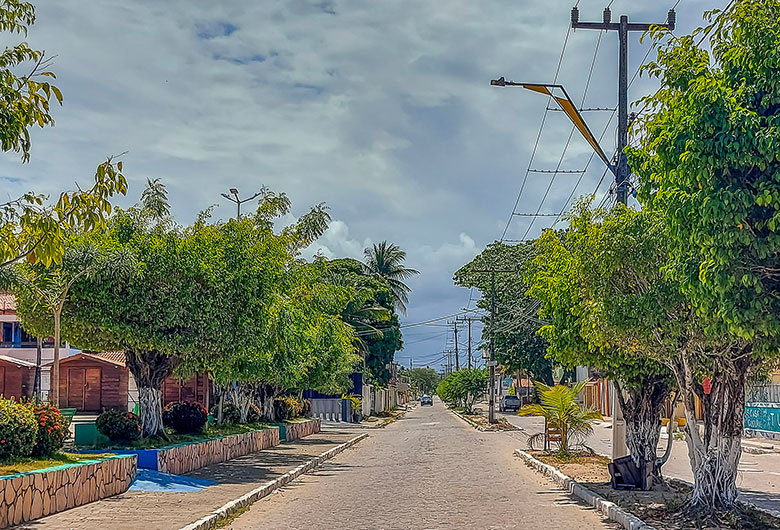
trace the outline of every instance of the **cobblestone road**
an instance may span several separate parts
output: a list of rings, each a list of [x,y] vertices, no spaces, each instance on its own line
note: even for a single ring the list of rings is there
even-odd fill
[[[277,493],[254,504],[249,511],[237,518],[229,527],[235,530],[262,529],[350,529],[567,529],[617,529],[615,525],[604,522],[596,511],[578,504],[512,456],[521,439],[514,433],[481,433],[468,426],[438,403],[433,407],[420,407],[383,429],[371,431],[369,437]]]

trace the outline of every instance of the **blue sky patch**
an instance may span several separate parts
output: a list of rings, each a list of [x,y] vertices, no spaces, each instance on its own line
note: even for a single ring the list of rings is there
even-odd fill
[[[199,39],[207,40],[230,35],[237,31],[238,27],[228,22],[219,21],[203,24],[196,24],[196,34]]]

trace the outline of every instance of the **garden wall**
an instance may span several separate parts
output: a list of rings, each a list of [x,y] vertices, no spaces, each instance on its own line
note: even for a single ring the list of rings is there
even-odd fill
[[[185,474],[196,469],[213,464],[222,462],[275,446],[280,443],[279,430],[276,426],[264,430],[227,436],[203,441],[177,445],[156,450],[157,454],[157,471],[175,474]]]
[[[320,432],[321,428],[321,421],[318,417],[313,419],[309,419],[301,422],[289,422],[285,423],[285,428],[286,432],[285,437],[286,442],[289,442]]]
[[[4,528],[59,512],[125,492],[136,477],[137,463],[136,457],[132,455],[124,456],[113,456],[24,473],[0,477],[0,528]]]

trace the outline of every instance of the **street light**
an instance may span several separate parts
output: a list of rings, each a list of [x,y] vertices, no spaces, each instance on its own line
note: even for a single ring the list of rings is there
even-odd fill
[[[259,192],[246,199],[240,199],[238,190],[235,188],[230,188],[229,191],[233,196],[231,196],[226,193],[220,193],[223,197],[229,200],[237,205],[237,220],[240,220],[241,210],[241,204],[252,200],[259,196],[261,193]]]

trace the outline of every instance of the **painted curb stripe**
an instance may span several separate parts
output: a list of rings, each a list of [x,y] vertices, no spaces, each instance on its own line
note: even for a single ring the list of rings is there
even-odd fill
[[[259,500],[285,485],[343,451],[367,437],[368,433],[363,433],[329,450],[298,466],[292,470],[231,501],[197,521],[185,526],[180,530],[209,530],[215,527],[219,521],[226,518],[237,511]]]
[[[655,530],[655,528],[645,523],[640,519],[611,502],[605,499],[555,468],[536,459],[528,453],[517,448],[514,453],[521,457],[529,467],[552,480],[560,487],[568,493],[578,498],[604,515],[610,520],[616,522],[628,530]]]

